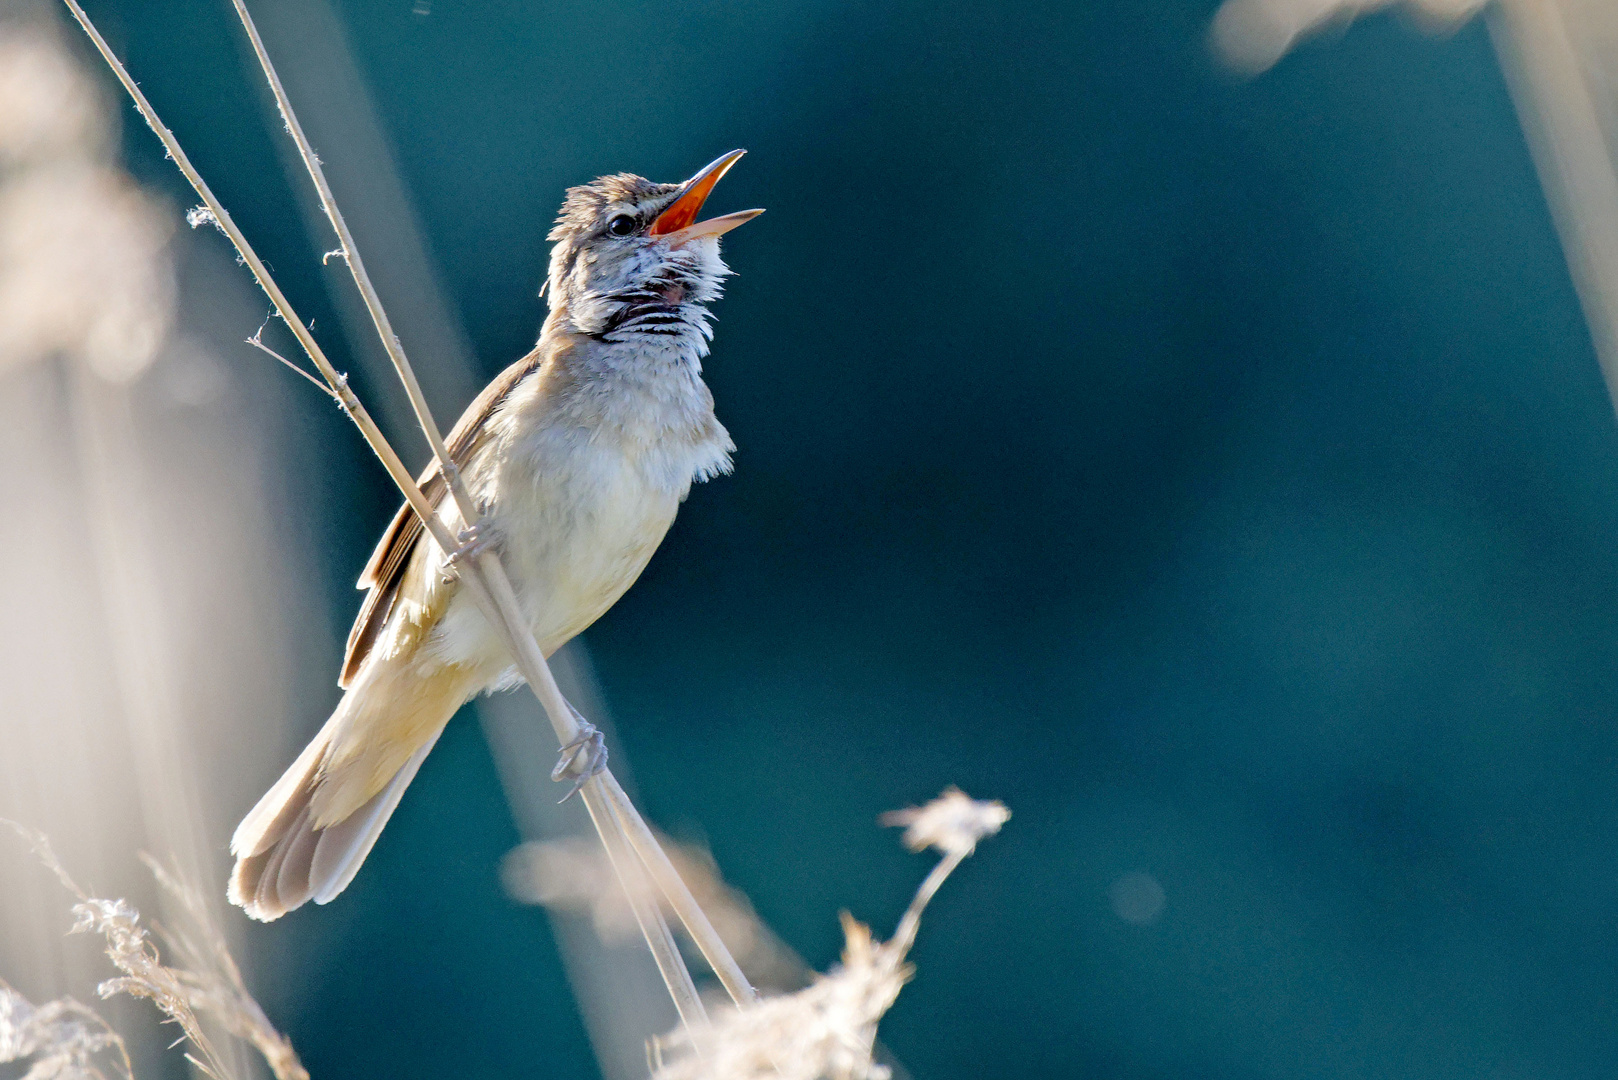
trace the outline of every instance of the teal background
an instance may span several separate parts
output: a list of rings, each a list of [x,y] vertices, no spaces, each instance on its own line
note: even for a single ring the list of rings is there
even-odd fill
[[[533,343],[547,228],[565,186],[622,168],[673,181],[735,145],[752,151],[715,194],[715,209],[770,208],[725,243],[736,276],[721,304],[709,379],[739,449],[736,474],[696,490],[644,579],[586,636],[651,818],[702,839],[777,932],[821,969],[836,957],[840,907],[886,930],[927,867],[873,819],[952,784],[1009,803],[1016,817],[948,884],[922,928],[915,979],[883,1026],[883,1039],[916,1077],[1611,1077],[1618,1057],[1618,771],[1612,706],[1618,698],[1618,432],[1541,193],[1483,25],[1431,39],[1393,16],[1371,17],[1248,83],[1222,73],[1204,46],[1212,2],[1100,3],[584,1],[338,3],[452,301],[489,376]],[[339,902],[248,933],[255,951],[300,973],[259,989],[317,1077],[591,1077],[594,1064],[542,914],[503,899],[494,867],[517,839],[476,724],[452,724],[362,874]],[[105,0],[87,5],[308,317],[336,326],[306,233],[225,3]],[[348,587],[396,500],[341,418],[311,394],[297,428],[339,464],[298,491],[329,561],[332,635],[344,634],[358,598]],[[1150,926],[1120,920],[1107,887],[1131,871],[1158,879],[1166,905]],[[130,167],[148,185],[190,201],[146,130],[125,124]],[[311,703],[328,701],[336,657],[308,674]]]

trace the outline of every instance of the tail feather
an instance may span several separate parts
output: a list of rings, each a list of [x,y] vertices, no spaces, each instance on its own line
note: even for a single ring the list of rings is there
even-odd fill
[[[228,899],[259,921],[271,921],[313,899],[324,905],[350,884],[443,728],[410,756],[383,789],[345,818],[324,828],[315,827],[312,801],[322,785],[321,766],[327,743],[327,730],[323,730],[242,822],[231,842],[237,860],[228,888]]]
[[[442,728],[410,757],[384,789],[351,816],[319,833],[319,839],[312,853],[308,875],[316,904],[325,904],[334,898],[348,886],[372,848],[408,786],[442,732]]]
[[[266,852],[290,829],[298,815],[307,806],[316,782],[317,774],[335,730],[335,716],[322,729],[286,771],[245,817],[234,832],[230,845],[231,852],[240,858],[257,856]]]
[[[277,910],[278,914],[290,909],[298,900],[297,896],[280,897],[278,885],[281,871],[285,865],[287,856],[300,835],[291,830],[270,849],[256,859],[263,870],[260,879],[252,893],[254,904],[264,911]],[[306,811],[295,819],[295,824],[306,819]]]
[[[286,835],[276,849],[278,856],[276,865],[267,867],[255,896],[261,906],[281,905],[286,910],[307,900],[311,893],[311,865],[314,848],[319,844],[320,834],[309,828],[310,810],[306,807],[296,819]]]
[[[318,734],[244,819],[232,838],[231,851],[237,858],[227,897],[254,918],[268,922],[311,900],[328,903],[350,883],[426,756],[458,707],[485,682],[483,670],[455,665],[424,666],[417,662],[381,663],[367,663]]]

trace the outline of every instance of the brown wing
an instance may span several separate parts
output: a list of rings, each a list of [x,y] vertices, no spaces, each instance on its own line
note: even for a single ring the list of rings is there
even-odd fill
[[[423,524],[407,502],[401,507],[380,540],[356,585],[369,591],[349,634],[339,685],[346,689],[368,656],[392,611],[403,571],[424,533]],[[452,461],[464,468],[491,414],[502,404],[518,383],[542,364],[542,353],[537,349],[504,370],[468,406],[445,441]],[[446,492],[446,485],[435,460],[417,479],[429,504],[436,509]]]

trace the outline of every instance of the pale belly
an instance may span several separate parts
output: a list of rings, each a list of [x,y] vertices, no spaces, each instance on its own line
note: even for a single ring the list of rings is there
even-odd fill
[[[572,475],[509,485],[490,513],[501,559],[543,653],[549,655],[602,616],[640,576],[673,521],[680,501],[676,493],[658,489],[636,470],[611,459],[583,463]],[[430,650],[437,660],[478,668],[484,688],[504,681],[510,673],[510,658],[470,597],[459,590],[431,635]]]

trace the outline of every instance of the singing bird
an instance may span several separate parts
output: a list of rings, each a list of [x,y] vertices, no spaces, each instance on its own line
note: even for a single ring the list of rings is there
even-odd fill
[[[451,534],[496,546],[538,643],[548,656],[606,612],[641,574],[694,483],[728,472],[734,444],[717,417],[700,369],[711,335],[708,310],[729,271],[719,256],[718,237],[762,212],[754,209],[697,222],[697,216],[714,185],[744,152],[738,150],[717,159],[683,184],[655,183],[631,174],[610,175],[569,190],[555,226],[547,283],[550,311],[534,350],[500,374],[467,408],[446,442],[482,517],[463,522],[436,465],[423,472],[420,485]],[[255,919],[270,921],[307,902],[327,903],[348,886],[449,718],[472,696],[518,681],[509,656],[473,600],[458,587],[454,559],[425,538],[421,522],[406,504],[389,525],[358,582],[368,593],[351,631],[339,683],[346,693],[320,732],[238,826],[230,845],[236,861],[227,896]]]

